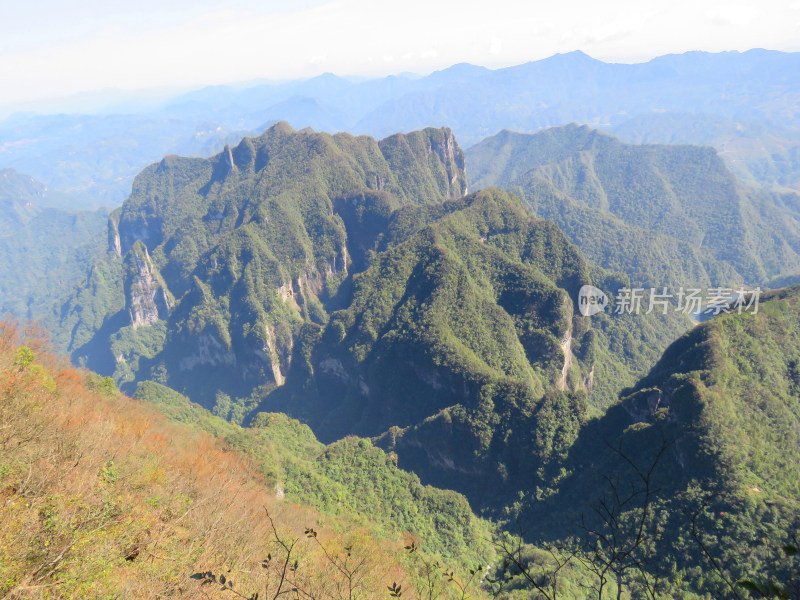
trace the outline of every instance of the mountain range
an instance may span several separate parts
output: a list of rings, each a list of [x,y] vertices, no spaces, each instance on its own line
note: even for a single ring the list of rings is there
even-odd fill
[[[447,561],[472,574],[472,581],[493,561],[477,595],[509,599],[530,596],[531,588],[550,582],[561,598],[585,598],[587,586],[608,585],[620,597],[686,598],[757,597],[737,581],[793,580],[792,535],[800,525],[800,287],[764,291],[755,311],[722,306],[719,314],[703,324],[668,305],[665,312],[616,310],[618,291],[631,287],[749,287],[752,290],[800,271],[800,198],[782,168],[739,170],[711,146],[632,144],[586,125],[555,126],[536,133],[499,132],[463,152],[452,129],[428,127],[381,138],[294,128],[282,121],[245,137],[211,127],[210,158],[165,155],[139,172],[118,209],[77,212],[28,176],[0,171],[0,252],[5,256],[2,306],[22,319],[37,319],[52,331],[51,343],[85,369],[74,370],[47,353],[46,343],[3,324],[0,332],[0,592],[42,584],[63,595],[121,595],[138,584],[169,595],[183,591],[175,578],[207,580],[222,566],[249,584],[253,569],[270,569],[252,535],[280,538],[279,530],[252,526],[254,505],[302,503],[303,534],[314,545],[317,526],[343,531],[364,527],[333,559],[323,548],[302,564],[340,578],[357,542],[414,587],[430,581],[442,564],[415,557],[418,536],[426,538],[431,561]],[[774,127],[795,127],[792,104],[783,95],[768,103],[771,86],[792,86],[787,71],[796,55],[758,52],[665,57],[643,65],[604,65],[579,53],[497,72],[463,65],[426,77],[355,83],[328,76],[302,84],[204,92],[227,108],[232,97],[292,90],[290,98],[273,98],[281,110],[321,110],[318,101],[296,99],[317,86],[329,98],[361,97],[402,120],[445,118],[460,128],[482,111],[476,104],[505,97],[508,112],[483,107],[494,116],[516,114],[522,130],[585,104],[561,96],[568,88],[597,97],[597,116],[606,106],[596,77],[620,86],[632,111],[664,100],[655,93],[666,80],[675,83],[670,111],[700,104],[731,121],[745,116]],[[611,299],[605,312],[582,315],[578,291],[589,284]],[[550,81],[523,107],[510,91],[539,77]],[[203,94],[188,95],[168,111],[208,113]],[[281,508],[282,528],[301,530],[294,508]],[[663,125],[642,117],[628,134]],[[518,527],[521,534],[517,551],[502,542]],[[743,81],[732,99],[724,83],[735,76]],[[390,587],[370,578],[368,597]],[[478,80],[493,93],[464,94]],[[627,115],[606,116],[621,132]],[[218,520],[207,506],[224,502]],[[442,570],[442,582],[462,581]],[[345,118],[326,106],[326,118]]]
[[[795,272],[800,266],[800,193],[789,191],[771,191],[741,183],[713,148],[685,145],[630,145],[602,132],[574,124],[529,135],[504,131],[470,148],[466,155],[472,186],[496,185],[520,195],[540,217],[552,219],[588,257],[608,269],[624,272],[642,287],[729,287],[762,284],[780,273]]]
[[[62,308],[62,330],[73,333],[68,346],[75,361],[115,378],[126,389],[147,378],[171,386],[222,415],[240,421],[258,407],[304,417],[325,441],[351,433],[378,436],[392,427],[405,428],[457,406],[477,407],[493,385],[515,385],[531,401],[551,388],[588,393],[592,407],[608,406],[620,380],[632,383],[689,322],[679,315],[610,315],[593,330],[575,316],[578,288],[591,282],[607,288],[627,280],[587,263],[554,224],[534,218],[518,199],[494,189],[468,195],[463,154],[450,131],[429,129],[375,141],[371,138],[297,131],[282,123],[207,160],[168,157],[139,174],[127,203],[109,217],[108,253],[92,267],[88,280]],[[628,350],[615,358],[614,348],[624,343]],[[341,404],[329,403],[333,389]]]
[[[577,52],[556,55],[546,59],[495,70],[462,63],[423,77],[403,75],[361,81],[326,74],[307,80],[275,84],[260,82],[200,89],[167,99],[160,108],[127,106],[123,112],[56,115],[15,114],[0,123],[0,164],[33,176],[50,187],[75,194],[96,205],[115,207],[127,196],[134,177],[145,166],[170,153],[205,156],[237,143],[244,135],[256,136],[269,125],[284,119],[296,126],[384,137],[396,132],[448,125],[465,147],[506,129],[527,133],[576,121],[609,130],[629,141],[657,143],[680,142],[715,146],[740,176],[771,186],[797,188],[800,123],[796,109],[798,54],[753,49],[748,52],[696,53],[662,56],[640,64],[609,64]]]

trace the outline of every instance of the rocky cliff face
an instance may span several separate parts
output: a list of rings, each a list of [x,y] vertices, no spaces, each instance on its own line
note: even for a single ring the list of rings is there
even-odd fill
[[[152,325],[160,319],[166,319],[174,303],[160,276],[154,267],[147,248],[141,242],[137,242],[128,253],[125,260],[126,276],[125,283],[126,309],[130,317],[130,323],[135,328]]]
[[[431,139],[431,150],[436,153],[444,166],[447,173],[451,193],[451,197],[457,197],[468,193],[464,155],[457,143],[454,134],[449,129],[445,132],[444,139]]]
[[[379,146],[382,153],[391,166],[402,186],[413,202],[420,203],[428,202],[432,197],[457,198],[467,194],[467,182],[464,155],[457,143],[451,130],[447,128],[438,129],[428,128],[422,131],[405,134],[396,134],[380,141]],[[415,165],[415,169],[409,169],[407,165]]]
[[[119,223],[119,208],[110,214],[109,217],[107,226],[108,244],[108,251],[113,253],[116,257],[122,257],[121,241],[118,227]]]
[[[141,365],[162,364],[172,385],[202,402],[213,403],[210,390],[221,389],[233,396],[283,385],[296,356],[295,345],[302,323],[325,325],[334,309],[346,303],[353,276],[364,267],[390,212],[406,204],[438,203],[466,192],[464,157],[451,131],[431,128],[378,141],[368,137],[295,130],[281,122],[256,138],[249,138],[209,159],[168,157],[144,170],[134,181],[130,198],[108,219],[109,252],[122,257],[125,301],[124,321],[139,329],[169,319],[163,348]],[[139,366],[134,378],[149,378],[148,367]],[[213,376],[213,384],[203,385],[204,378]]]

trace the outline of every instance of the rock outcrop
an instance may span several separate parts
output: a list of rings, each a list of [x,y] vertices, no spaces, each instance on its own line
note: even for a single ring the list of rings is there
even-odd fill
[[[173,306],[174,302],[162,279],[153,265],[145,245],[137,241],[125,257],[126,276],[125,281],[126,309],[130,317],[131,325],[135,328],[152,325],[160,319],[166,319]]]
[[[108,236],[108,250],[118,257],[122,257],[121,241],[118,227],[120,210],[118,209],[109,214],[107,230]]]

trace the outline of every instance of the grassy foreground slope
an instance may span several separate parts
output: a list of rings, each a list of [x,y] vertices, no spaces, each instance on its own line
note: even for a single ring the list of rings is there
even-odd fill
[[[320,531],[320,539],[335,557],[343,558],[346,546],[363,564],[359,571],[359,593],[368,598],[383,594],[388,580],[414,589],[415,569],[401,549],[420,522],[429,527],[421,533],[431,535],[451,517],[458,525],[441,531],[440,548],[451,548],[449,563],[474,556],[454,556],[460,549],[479,550],[473,545],[481,529],[457,494],[409,485],[410,474],[376,475],[362,468],[377,452],[383,457],[383,472],[397,471],[383,453],[362,445],[357,450],[321,447],[298,423],[264,417],[269,424],[249,433],[197,411],[191,404],[162,395],[159,404],[208,422],[199,426],[170,422],[150,404],[117,394],[112,382],[65,366],[51,358],[31,337],[20,347],[14,330],[4,325],[0,331],[0,593],[11,598],[199,597],[196,583],[188,575],[208,569],[225,573],[240,590],[258,591],[266,576],[259,563],[271,552],[277,556],[264,510],[266,506],[281,536],[299,538],[297,571],[305,586],[323,591],[338,575],[317,548],[302,533],[307,526]],[[402,504],[386,490],[420,496],[418,514],[398,515]],[[376,497],[363,503],[352,493],[372,489]],[[294,490],[286,477],[297,476]],[[384,479],[380,489],[371,477]],[[346,454],[340,461],[326,455]],[[286,485],[278,494],[276,480]]]
[[[486,552],[487,526],[474,516],[465,498],[457,493],[421,485],[418,476],[397,468],[395,457],[374,446],[366,439],[349,437],[327,446],[317,440],[309,427],[281,413],[258,413],[249,427],[244,428],[222,419],[169,388],[148,381],[139,385],[135,397],[154,405],[171,420],[211,434],[252,460],[267,484],[277,495],[310,506],[329,514],[344,516],[352,523],[358,522],[388,536],[409,532],[424,542],[426,549],[446,558],[460,562],[478,562]]]

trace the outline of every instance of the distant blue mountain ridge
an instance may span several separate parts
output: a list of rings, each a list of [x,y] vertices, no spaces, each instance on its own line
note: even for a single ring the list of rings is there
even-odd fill
[[[278,83],[260,82],[208,87],[174,96],[153,109],[122,114],[16,115],[0,123],[0,165],[31,175],[49,187],[87,198],[95,205],[117,206],[128,196],[133,178],[142,168],[168,154],[207,156],[237,142],[244,134],[257,134],[276,121],[286,120],[294,127],[382,136],[432,126],[450,126],[463,148],[505,129],[524,132],[575,122],[609,130],[626,141],[699,144],[716,146],[740,177],[770,186],[800,188],[800,116],[796,101],[800,92],[800,54],[756,49],[745,52],[695,52],[662,56],[640,64],[608,64],[578,51],[506,68],[493,69],[461,63],[419,78],[408,74],[363,80],[326,73],[311,79]]]

